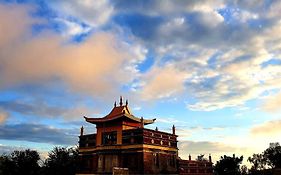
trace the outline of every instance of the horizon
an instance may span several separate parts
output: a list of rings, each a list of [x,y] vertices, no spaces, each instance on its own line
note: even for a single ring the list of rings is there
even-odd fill
[[[103,117],[109,113],[120,96],[129,101],[130,108],[135,116],[150,119],[156,118],[155,123],[148,125],[147,128],[171,133],[174,124],[178,138],[179,157],[186,159],[190,153],[194,160],[199,154],[212,155],[214,163],[223,155],[244,155],[243,164],[249,165],[246,159],[254,153],[260,153],[266,149],[272,141],[281,143],[281,16],[281,1],[245,1],[167,1],[118,1],[102,0],[98,2],[91,0],[76,1],[72,0],[51,1],[43,0],[0,0],[0,153],[8,153],[16,149],[38,149],[43,159],[54,146],[72,146],[77,145],[81,125],[85,127],[85,134],[95,133],[95,126],[87,123],[82,116]]]

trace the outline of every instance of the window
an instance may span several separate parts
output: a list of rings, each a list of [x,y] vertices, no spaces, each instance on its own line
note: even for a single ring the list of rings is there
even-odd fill
[[[112,145],[117,144],[117,131],[112,131],[114,132],[106,132],[102,133],[102,144],[105,145]]]
[[[175,155],[170,155],[170,166],[175,167],[176,163]]]
[[[154,158],[154,165],[158,167],[159,167],[159,153],[155,153],[153,154]]]

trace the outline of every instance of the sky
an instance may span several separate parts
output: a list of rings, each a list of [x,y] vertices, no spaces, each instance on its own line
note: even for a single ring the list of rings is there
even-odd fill
[[[84,125],[86,134],[95,133],[95,126],[85,122],[82,116],[95,117],[102,117],[109,113],[115,101],[119,100],[120,95],[129,100],[129,105],[134,115],[148,119],[156,118],[156,123],[146,127],[153,129],[157,126],[160,131],[172,132],[172,125],[175,125],[178,138],[179,156],[186,159],[190,153],[194,159],[199,154],[212,154],[214,161],[222,155],[244,155],[245,159],[254,153],[260,153],[268,147],[270,142],[281,142],[281,0],[253,0],[249,1],[231,0],[193,0],[187,1],[173,0],[98,0],[0,0],[0,153],[7,153],[15,149],[37,149],[43,156],[55,146],[77,146],[80,127]]]

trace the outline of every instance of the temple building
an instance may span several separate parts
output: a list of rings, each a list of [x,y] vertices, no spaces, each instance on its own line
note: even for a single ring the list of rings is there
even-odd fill
[[[202,155],[198,156],[197,160],[192,160],[190,154],[188,160],[178,159],[179,175],[213,175],[213,167],[211,155],[209,155],[209,160],[203,158],[204,155]]]
[[[81,162],[81,168],[77,174],[112,174],[113,168],[123,168],[129,171],[129,174],[178,174],[178,159],[177,136],[175,133],[175,128],[173,125],[171,133],[158,131],[157,127],[155,130],[145,128],[144,126],[153,123],[157,119],[150,119],[152,120],[137,117],[132,114],[129,108],[127,99],[124,105],[122,97],[120,97],[119,105],[115,103],[113,108],[109,114],[101,118],[92,118],[84,117],[86,121],[96,126],[96,133],[92,134],[84,135],[84,131],[82,127],[79,139],[79,154]]]

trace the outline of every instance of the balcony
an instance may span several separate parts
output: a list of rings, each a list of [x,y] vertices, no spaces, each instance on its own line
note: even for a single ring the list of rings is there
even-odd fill
[[[142,128],[136,128],[138,129],[123,130],[122,133],[122,145],[136,145],[143,144],[159,146],[175,148],[177,148],[177,136],[169,133]],[[90,135],[86,135],[80,136],[79,145],[80,148],[95,147],[96,145],[96,134],[88,134]],[[113,145],[117,145],[116,142],[112,141],[113,142],[105,142],[101,145],[106,146]],[[108,135],[102,134],[106,137]],[[111,144],[108,143],[113,143]]]
[[[87,134],[89,135],[85,135],[79,136],[79,146],[80,148],[91,147],[95,147],[96,145],[96,134]]]

